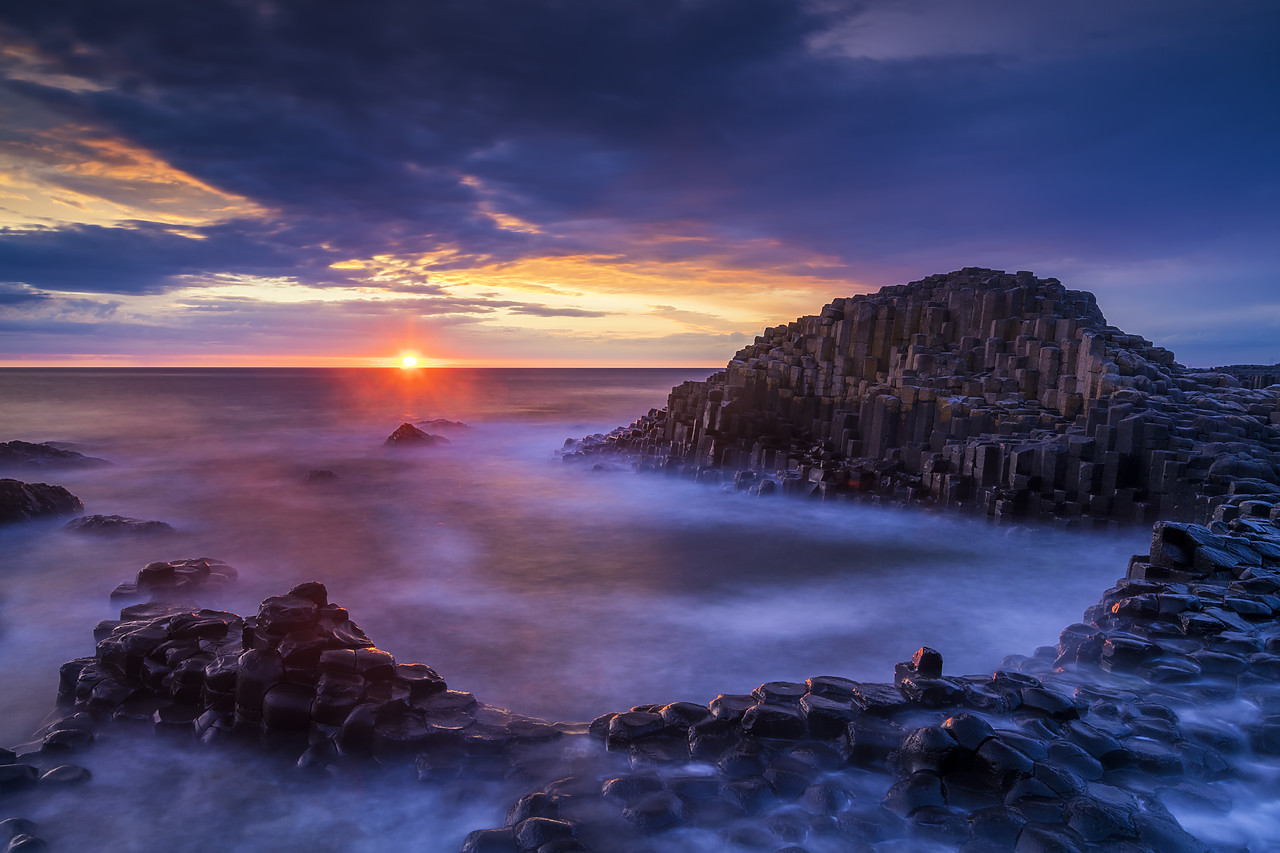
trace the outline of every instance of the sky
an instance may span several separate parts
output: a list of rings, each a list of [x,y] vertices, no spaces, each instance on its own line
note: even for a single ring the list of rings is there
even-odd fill
[[[1095,293],[1110,323],[1171,348],[1187,366],[1280,362],[1280,4],[1226,0],[866,0],[280,0],[47,0],[0,5],[0,365],[387,365],[410,353],[427,365],[720,366],[764,328],[817,312],[830,300],[969,266],[1031,271]]]

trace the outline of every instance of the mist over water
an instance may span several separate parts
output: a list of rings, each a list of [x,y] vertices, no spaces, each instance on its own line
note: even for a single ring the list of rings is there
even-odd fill
[[[0,440],[59,441],[114,463],[109,467],[0,475],[63,484],[86,503],[86,512],[166,521],[177,529],[169,535],[103,538],[68,533],[60,519],[0,528],[0,746],[25,741],[52,707],[61,662],[93,653],[92,625],[119,613],[107,594],[148,562],[207,555],[239,569],[239,582],[197,603],[251,615],[262,598],[317,578],[373,640],[403,662],[428,662],[456,689],[471,691],[483,702],[550,719],[584,720],[646,702],[707,701],[720,692],[747,692],[762,682],[829,674],[882,682],[922,644],[941,650],[950,674],[992,671],[1003,656],[1048,644],[1124,572],[1127,556],[1146,547],[1146,530],[1103,535],[1001,528],[953,515],[748,496],[678,479],[565,465],[555,453],[566,437],[606,431],[664,403],[669,388],[706,370],[274,370],[102,371],[0,370]],[[220,758],[177,758],[162,743],[87,753],[84,762],[104,781],[131,754],[139,766],[202,763],[202,773],[217,778]],[[465,421],[471,429],[447,432],[451,444],[416,452],[388,451],[381,442],[401,422],[435,418]],[[472,804],[493,814],[466,827],[498,825],[508,802]],[[310,469],[333,470],[333,482],[304,482]],[[441,850],[455,850],[461,835],[442,829]],[[414,809],[423,809],[423,791],[410,791]]]

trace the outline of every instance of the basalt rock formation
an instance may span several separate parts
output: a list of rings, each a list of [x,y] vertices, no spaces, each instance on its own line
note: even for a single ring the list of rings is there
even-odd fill
[[[1169,810],[1224,818],[1242,778],[1269,785],[1255,768],[1280,756],[1280,499],[1254,499],[1234,506],[1233,518],[1204,525],[1162,522],[1154,526],[1150,554],[1133,558],[1127,574],[1052,645],[1006,658],[992,675],[948,676],[940,652],[922,647],[884,683],[855,682],[832,674],[761,685],[749,694],[638,706],[583,724],[549,723],[485,705],[449,685],[428,665],[402,664],[375,646],[316,581],[264,600],[255,617],[162,603],[135,605],[95,629],[96,654],[63,665],[57,703],[66,710],[31,743],[0,754],[0,796],[88,778],[66,760],[90,745],[105,726],[145,726],[170,736],[260,744],[338,780],[353,761],[404,767],[421,782],[440,785],[474,777],[510,782],[514,801],[504,827],[474,830],[463,844],[463,853],[646,853],[667,849],[834,851],[931,847],[971,851],[1204,851]]]
[[[1280,387],[1258,387],[1272,375],[1264,368],[1227,367],[1221,372],[1188,370],[1167,350],[1107,324],[1091,293],[1068,290],[1055,279],[969,268],[869,294],[834,300],[817,315],[769,329],[731,359],[725,371],[673,388],[667,406],[611,433],[565,443],[566,459],[624,454],[644,468],[686,471],[711,480],[732,473],[737,487],[835,496],[862,494],[975,508],[1001,520],[1022,516],[1151,523],[1158,518],[1209,521],[1219,505],[1280,492]]]
[[[27,520],[49,515],[68,515],[83,512],[84,504],[66,489],[60,486],[39,483],[30,484],[11,479],[0,479],[0,524]]]

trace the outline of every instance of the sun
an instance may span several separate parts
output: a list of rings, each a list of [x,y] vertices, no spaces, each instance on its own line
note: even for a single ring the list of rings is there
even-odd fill
[[[412,369],[417,367],[419,363],[419,359],[413,355],[404,355],[399,362],[402,369]]]

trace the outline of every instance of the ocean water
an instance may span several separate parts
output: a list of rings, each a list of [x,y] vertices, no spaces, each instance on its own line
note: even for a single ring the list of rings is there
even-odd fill
[[[942,651],[949,674],[990,672],[1004,656],[1048,644],[1124,572],[1128,555],[1146,550],[1147,530],[1103,534],[997,527],[978,519],[923,511],[754,497],[676,478],[564,464],[555,453],[565,438],[608,430],[662,404],[671,385],[706,376],[706,369],[23,370],[0,370],[0,440],[57,441],[113,463],[107,467],[1,475],[63,484],[84,501],[87,512],[167,521],[176,532],[156,536],[103,538],[68,533],[61,518],[0,529],[0,745],[25,742],[52,708],[60,663],[93,652],[92,627],[118,611],[107,594],[149,561],[202,556],[220,558],[240,570],[237,584],[199,599],[201,605],[250,614],[262,598],[317,578],[374,641],[403,662],[425,662],[483,702],[554,720],[579,721],[647,702],[707,701],[719,693],[747,692],[760,683],[828,674],[882,682],[922,644]],[[446,802],[414,785],[370,780],[357,808],[349,792],[324,794],[247,757],[116,735],[78,759],[96,775],[88,786],[0,809],[25,808],[59,850],[108,837],[111,850],[317,849],[311,837],[344,837],[343,849],[456,850],[466,830],[501,824],[511,790]],[[408,453],[386,449],[382,441],[401,423],[438,418],[464,422],[444,446]],[[228,809],[244,809],[246,773],[275,806],[245,811],[233,843],[224,843]],[[311,469],[333,470],[333,482],[305,482]]]

